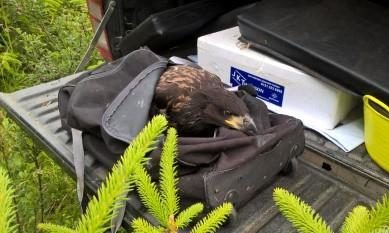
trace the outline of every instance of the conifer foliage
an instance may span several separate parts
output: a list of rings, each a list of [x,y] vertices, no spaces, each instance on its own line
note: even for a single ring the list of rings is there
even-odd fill
[[[14,190],[11,186],[11,182],[9,177],[4,170],[0,167],[0,205],[2,209],[0,212],[0,233],[12,233],[16,232],[15,217],[16,219],[15,209],[13,206],[13,200],[15,191]]]
[[[167,130],[167,119],[160,115],[153,118],[132,142],[114,167],[93,198],[89,202],[85,213],[78,222],[75,229],[49,223],[39,224],[38,228],[44,232],[59,233],[103,233],[110,229],[110,221],[115,218],[122,203],[126,200],[125,195],[136,187],[143,203],[159,222],[159,226],[154,226],[141,218],[133,220],[132,225],[135,233],[178,233],[180,229],[188,227],[190,223],[204,208],[201,203],[194,204],[180,213],[178,191],[176,186],[178,182],[176,166],[174,161],[177,153],[177,135],[176,130],[172,128],[168,129],[161,157],[160,181],[159,186],[151,181],[150,176],[144,167],[146,160],[145,155],[157,147],[161,135]],[[11,233],[16,232],[15,215],[13,204],[14,191],[8,176],[0,167],[0,205],[4,210],[0,211],[0,233]],[[225,203],[211,212],[194,226],[190,233],[214,233],[226,220],[234,207],[230,203]]]
[[[315,210],[295,195],[282,188],[276,188],[273,193],[273,197],[276,204],[279,208],[281,212],[292,224],[300,233],[332,233],[334,232]],[[378,202],[370,209],[364,206],[358,205],[348,214],[339,233],[389,233],[389,196],[384,195],[381,201]]]
[[[179,213],[179,202],[178,191],[176,186],[178,182],[175,162],[175,158],[177,154],[177,131],[172,127],[168,131],[161,157],[160,168],[160,189],[157,184],[151,181],[151,177],[143,166],[138,166],[135,172],[135,177],[137,189],[143,203],[148,209],[151,214],[156,218],[160,225],[156,227],[151,225],[143,219],[135,219],[132,224],[135,233],[152,232],[158,232],[177,233],[181,229],[186,228],[196,216],[203,211],[204,207],[201,203],[196,203]],[[233,208],[232,204],[226,203],[220,206],[210,213],[196,224],[190,232],[193,233],[208,233],[215,232],[226,220],[231,213]]]
[[[101,186],[98,191],[96,196],[89,202],[86,212],[79,221],[75,232],[80,233],[103,233],[110,228],[109,223],[111,219],[115,217],[116,211],[121,206],[116,203],[122,203],[124,194],[133,189],[133,181],[132,176],[136,167],[145,161],[144,157],[146,153],[154,149],[158,138],[166,129],[167,123],[166,119],[162,116],[156,116],[151,121],[137,136],[126,150],[120,160],[113,168],[111,172],[107,177],[105,182]],[[52,228],[56,225],[41,224],[39,227],[49,232],[62,232],[67,233],[70,231],[58,231],[59,228]]]

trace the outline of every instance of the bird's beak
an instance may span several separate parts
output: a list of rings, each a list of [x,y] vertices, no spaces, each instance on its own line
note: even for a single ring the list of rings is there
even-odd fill
[[[255,124],[253,120],[249,115],[244,115],[246,116],[231,116],[227,119],[225,121],[226,124],[230,127],[244,132],[250,135],[254,135],[257,133],[257,129]]]

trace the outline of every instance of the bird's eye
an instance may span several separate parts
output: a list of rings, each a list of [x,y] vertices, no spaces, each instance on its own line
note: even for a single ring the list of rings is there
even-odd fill
[[[231,115],[231,112],[229,111],[224,111],[224,113],[223,111],[224,115],[229,116]]]

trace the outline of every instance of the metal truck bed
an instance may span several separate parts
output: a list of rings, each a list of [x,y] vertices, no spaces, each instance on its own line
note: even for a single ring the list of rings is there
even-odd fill
[[[357,204],[369,203],[383,194],[389,186],[389,175],[377,167],[370,159],[362,146],[351,153],[344,153],[334,145],[315,133],[307,130],[306,132],[307,148],[299,160],[300,162],[296,173],[291,176],[283,176],[275,177],[268,186],[238,211],[237,219],[226,226],[220,232],[252,233],[281,232],[294,232],[290,225],[279,213],[272,200],[272,191],[274,187],[283,187],[301,196],[301,198],[314,206],[335,229],[339,228],[347,212]],[[8,94],[0,93],[0,105],[5,108],[9,115],[29,133],[68,173],[74,177],[73,161],[70,138],[66,131],[61,128],[59,114],[57,107],[57,96],[59,88],[65,83],[78,75],[72,75],[61,79]],[[86,155],[86,169],[85,173],[86,185],[90,191],[95,192],[107,172],[92,156]],[[129,199],[125,218],[127,223],[135,216],[142,215],[149,216],[145,211],[136,196],[132,194]]]

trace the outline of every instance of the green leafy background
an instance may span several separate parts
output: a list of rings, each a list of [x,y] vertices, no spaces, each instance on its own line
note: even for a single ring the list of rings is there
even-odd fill
[[[73,73],[86,49],[92,34],[91,26],[87,12],[85,0],[0,0],[0,92],[10,92],[30,86],[56,79],[64,76]],[[0,109],[0,165],[6,169],[10,176],[16,192],[17,219],[19,232],[38,232],[36,225],[41,222],[50,222],[63,225],[70,226],[79,218],[79,209],[76,197],[74,181],[58,167],[50,157],[44,152]],[[96,64],[100,61],[95,53],[90,64]]]

